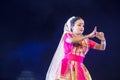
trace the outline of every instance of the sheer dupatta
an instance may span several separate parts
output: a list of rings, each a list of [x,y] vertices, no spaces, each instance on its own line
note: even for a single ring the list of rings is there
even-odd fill
[[[46,76],[46,80],[54,80],[58,77],[60,77],[61,67],[61,61],[64,56],[64,45],[63,38],[66,32],[67,33],[71,33],[71,27],[70,29],[71,21],[74,17],[75,19],[74,15],[73,17],[69,18],[65,25],[64,26],[64,31],[61,38],[58,46],[56,50],[52,60],[48,69]]]

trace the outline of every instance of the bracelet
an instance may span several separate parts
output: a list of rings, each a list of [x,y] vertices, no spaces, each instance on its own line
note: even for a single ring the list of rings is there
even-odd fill
[[[101,40],[101,44],[105,44],[106,42],[106,40]]]
[[[89,38],[85,35],[84,38],[85,39]]]
[[[100,40],[103,41],[107,41],[105,40]]]

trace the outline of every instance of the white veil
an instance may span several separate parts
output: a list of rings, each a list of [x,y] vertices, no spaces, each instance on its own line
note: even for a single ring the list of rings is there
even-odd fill
[[[46,80],[54,80],[58,77],[60,76],[61,66],[61,61],[64,56],[64,52],[63,43],[63,38],[65,33],[71,33],[71,31],[70,24],[71,26],[70,22],[74,17],[75,19],[74,15],[73,17],[69,18],[67,22],[65,23],[64,27],[64,31],[62,35],[61,39],[57,48],[54,55],[50,65],[47,72],[46,76]]]

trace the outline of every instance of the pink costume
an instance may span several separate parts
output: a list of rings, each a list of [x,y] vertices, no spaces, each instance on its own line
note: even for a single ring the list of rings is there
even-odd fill
[[[74,36],[70,33],[66,33],[63,38],[64,42],[64,54],[65,54],[63,59],[62,60],[61,71],[60,75],[67,80],[92,80],[90,75],[87,69],[84,65],[83,63],[84,59],[84,58],[86,54],[90,48],[94,48],[94,47],[96,43],[96,42],[93,41],[89,39],[86,39],[78,43],[68,43],[67,44],[66,39],[69,37],[73,38]]]

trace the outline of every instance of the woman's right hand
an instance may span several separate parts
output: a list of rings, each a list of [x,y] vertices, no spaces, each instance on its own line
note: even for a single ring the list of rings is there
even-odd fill
[[[90,38],[94,38],[96,35],[97,29],[96,25],[94,29],[90,34],[89,33],[86,37]]]

